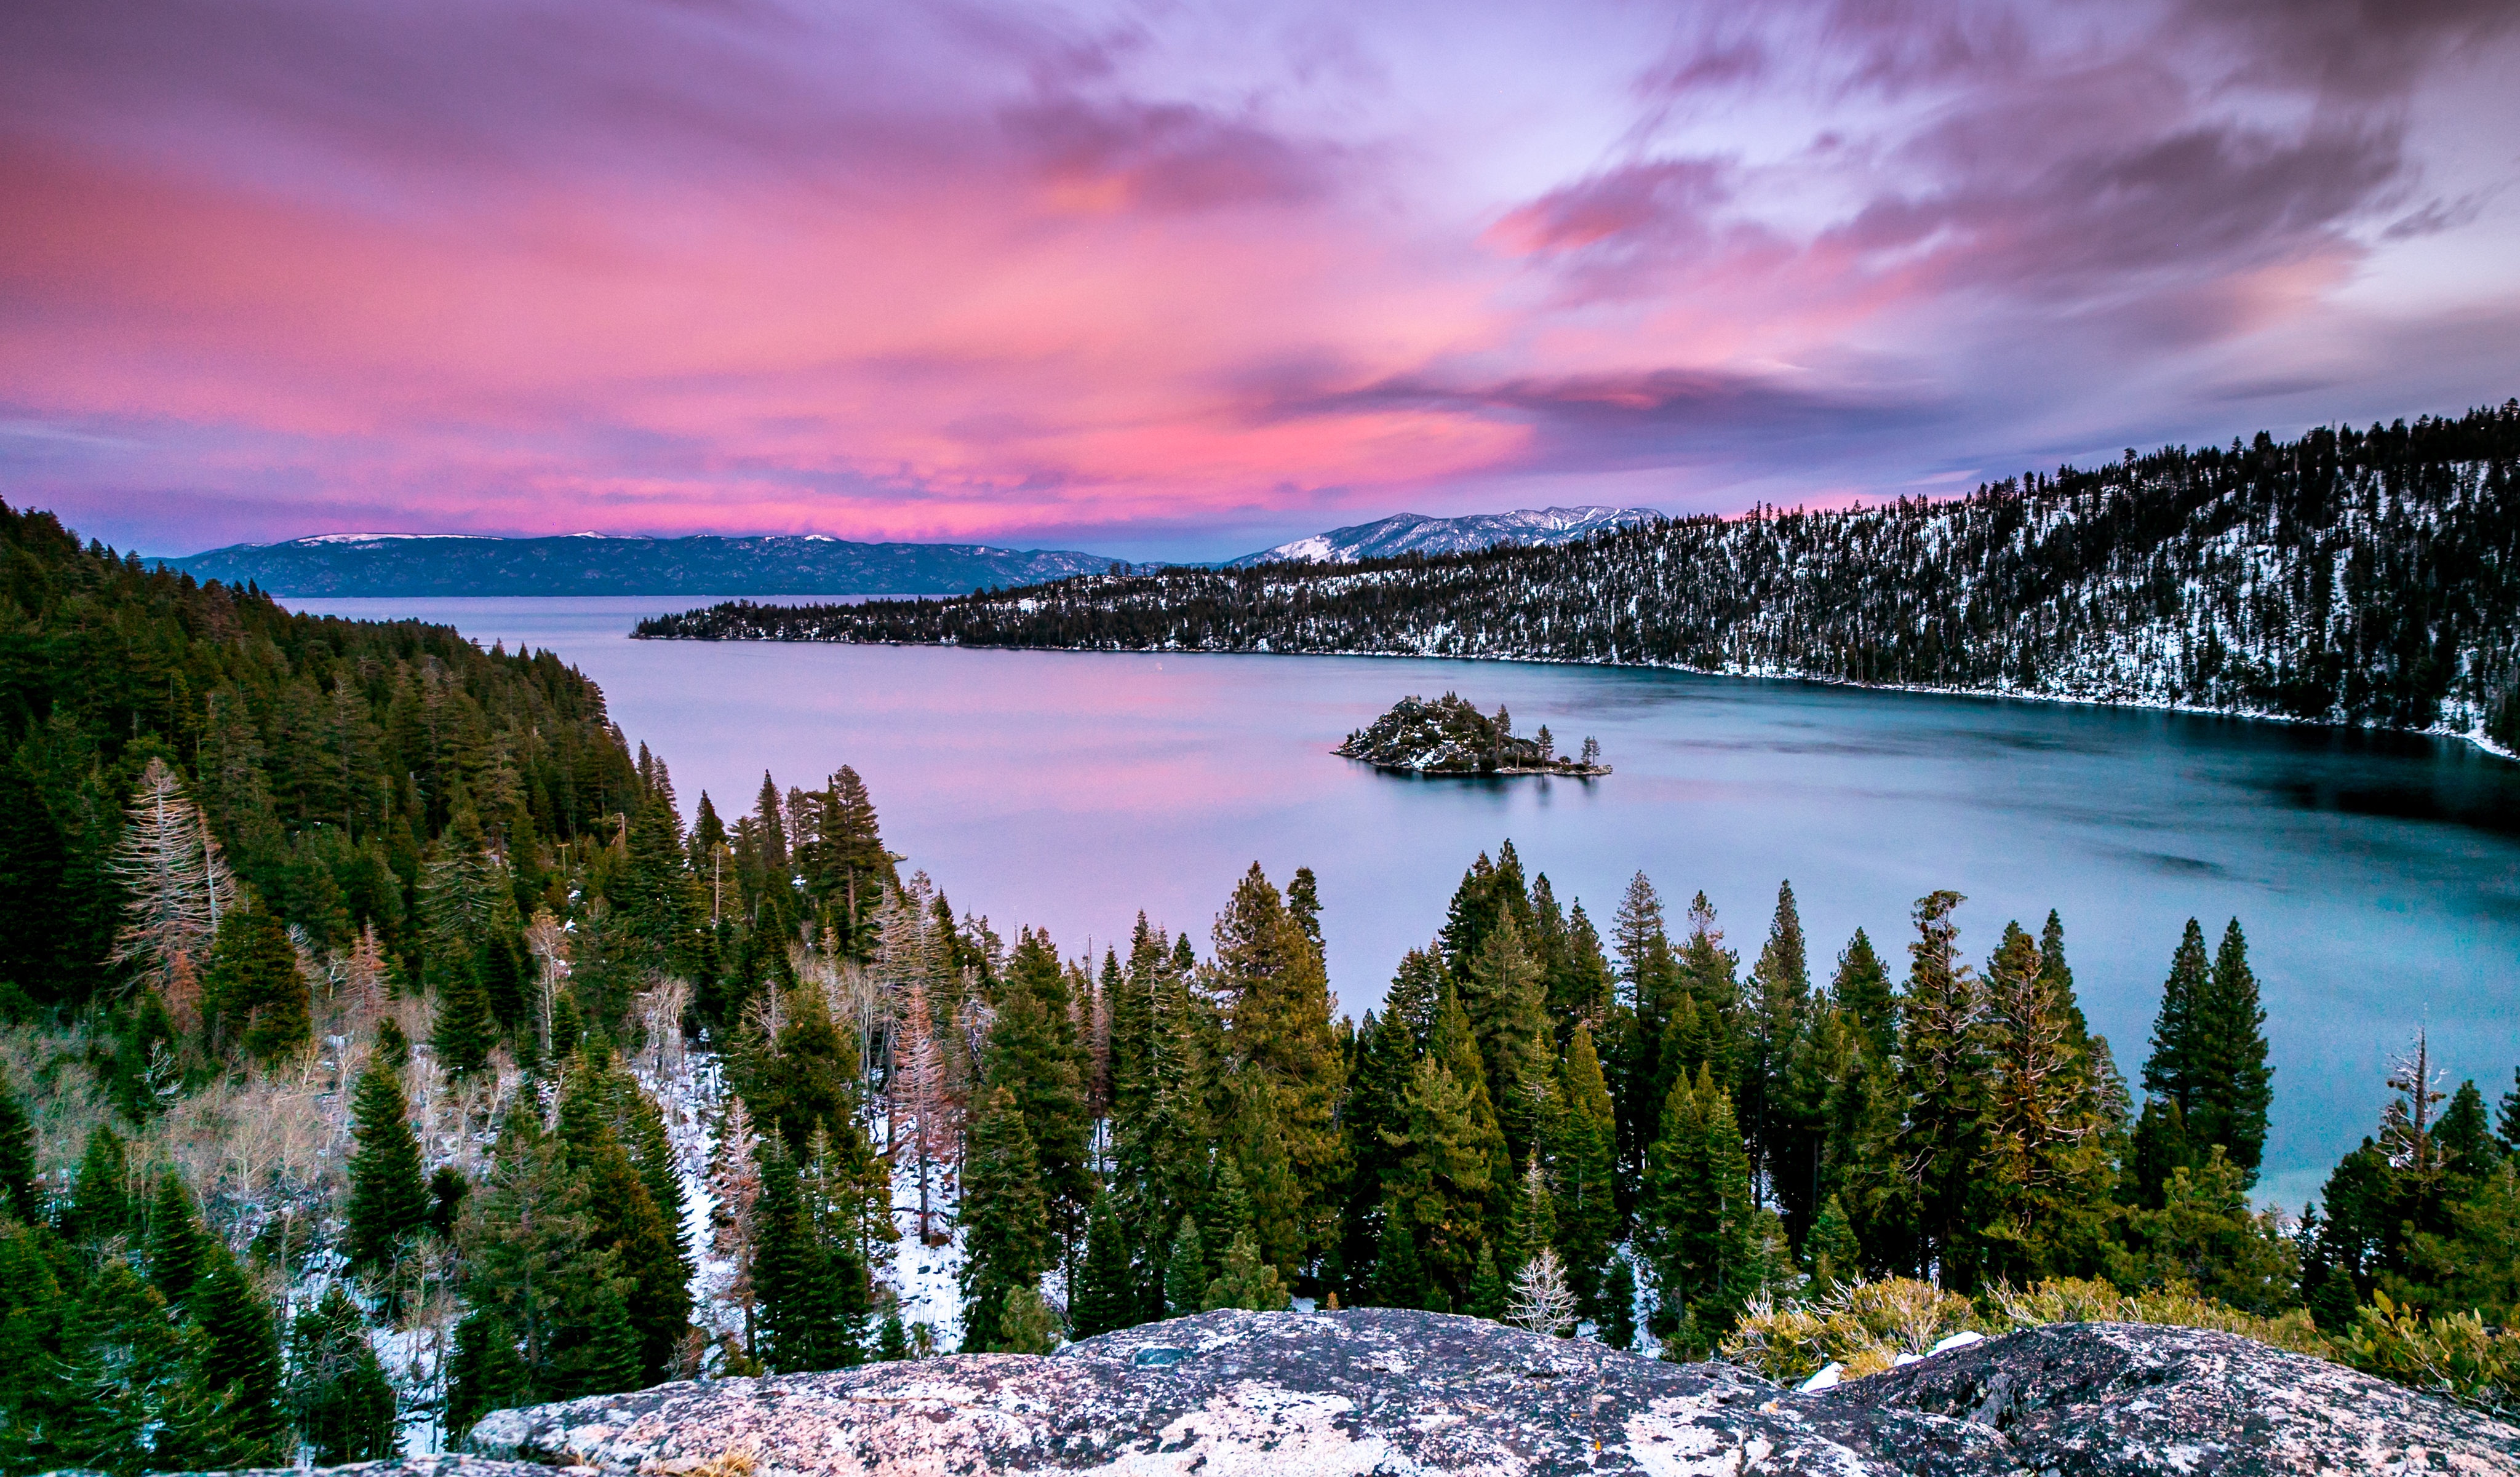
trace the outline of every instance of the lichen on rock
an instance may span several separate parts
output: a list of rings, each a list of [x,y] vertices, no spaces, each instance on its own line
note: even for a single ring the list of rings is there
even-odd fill
[[[1217,1312],[1103,1335],[1046,1357],[972,1355],[815,1374],[680,1384],[488,1415],[470,1437],[478,1456],[660,1477],[716,1477],[738,1453],[757,1477],[904,1477],[1011,1471],[1271,1477],[1475,1472],[1508,1476],[1568,1473],[1984,1477],[2042,1472],[2098,1477],[2452,1472],[2520,1476],[2520,1430],[2474,1411],[2225,1333],[2121,1324],[2063,1324],[1973,1343],[1877,1376],[1805,1396],[1725,1364],[1673,1365],[1470,1319],[1392,1309],[1323,1314]],[[1141,1349],[1182,1350],[1174,1364],[1139,1364]]]

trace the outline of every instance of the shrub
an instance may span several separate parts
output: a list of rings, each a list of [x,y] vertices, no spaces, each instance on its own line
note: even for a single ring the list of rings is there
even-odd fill
[[[2475,1311],[2426,1317],[2392,1301],[2385,1293],[2375,1293],[2372,1302],[2359,1309],[2355,1322],[2342,1341],[2342,1361],[2368,1373],[2499,1414],[2520,1413],[2520,1334],[2504,1328],[2489,1328]]]
[[[1944,1338],[1962,1331],[1985,1331],[1969,1300],[1920,1280],[1897,1277],[1849,1283],[1817,1300],[1791,1300],[1780,1305],[1764,1296],[1754,1299],[1723,1347],[1724,1358],[1749,1366],[1781,1383],[1799,1383],[1832,1362],[1850,1378],[1887,1370],[1901,1353],[1923,1355]]]

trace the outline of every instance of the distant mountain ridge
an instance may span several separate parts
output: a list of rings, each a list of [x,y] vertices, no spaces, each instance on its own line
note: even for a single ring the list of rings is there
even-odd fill
[[[594,595],[918,595],[1014,587],[1107,570],[1118,560],[1076,551],[1019,550],[969,544],[860,543],[819,535],[616,537],[588,534],[516,539],[467,535],[338,532],[268,545],[237,545],[158,562],[196,576],[295,597],[424,597]]]
[[[1282,561],[1348,562],[1412,554],[1449,554],[1470,552],[1508,542],[1525,546],[1559,546],[1603,530],[1650,522],[1664,515],[1651,510],[1587,507],[1529,510],[1443,518],[1405,513],[1371,522],[1329,530],[1227,561],[1223,567],[1238,568]]]

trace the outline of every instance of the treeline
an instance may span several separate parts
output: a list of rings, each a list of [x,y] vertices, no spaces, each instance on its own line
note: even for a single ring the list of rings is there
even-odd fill
[[[642,637],[929,643],[1083,649],[1393,653],[1563,659],[2177,705],[2413,729],[2441,726],[2520,746],[2520,401],[2452,419],[2314,429],[2295,441],[2159,451],[2092,470],[2066,468],[1982,485],[1969,497],[1819,513],[1761,509],[1739,518],[1691,517],[1603,533],[1573,545],[1366,561],[1096,576],[945,601],[888,601],[849,606],[760,607],[743,602],[641,623]]]

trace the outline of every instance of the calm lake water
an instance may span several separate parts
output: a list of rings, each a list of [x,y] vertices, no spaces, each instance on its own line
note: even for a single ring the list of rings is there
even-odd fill
[[[601,683],[625,733],[667,758],[687,809],[705,788],[725,813],[747,809],[766,767],[786,787],[853,764],[873,789],[890,846],[1011,937],[1016,922],[1047,925],[1064,951],[1125,938],[1136,911],[1200,941],[1233,882],[1254,859],[1281,882],[1300,865],[1320,874],[1331,978],[1350,1012],[1374,1004],[1402,953],[1430,939],[1465,865],[1506,838],[1605,929],[1627,877],[1643,869],[1679,917],[1702,888],[1745,960],[1759,949],[1779,878],[1793,880],[1821,974],[1858,924],[1896,962],[1913,899],[1940,886],[1964,892],[1963,942],[1982,959],[2011,918],[2032,928],[2060,909],[2084,1007],[2133,1078],[2182,922],[2243,920],[2269,1010],[2277,1097],[2264,1193],[2298,1208],[2335,1158],[2377,1124],[2386,1055],[2427,1022],[2451,1085],[2471,1076],[2498,1100],[2520,1054],[2520,767],[2448,740],[2066,705],[1958,698],[1603,668],[1404,659],[1086,654],[627,640],[635,618],[698,599],[294,601],[310,611],[443,620],[478,640],[552,649]],[[1455,691],[1570,747],[1594,734],[1617,772],[1606,780],[1415,781],[1384,776],[1328,751],[1402,695]]]

